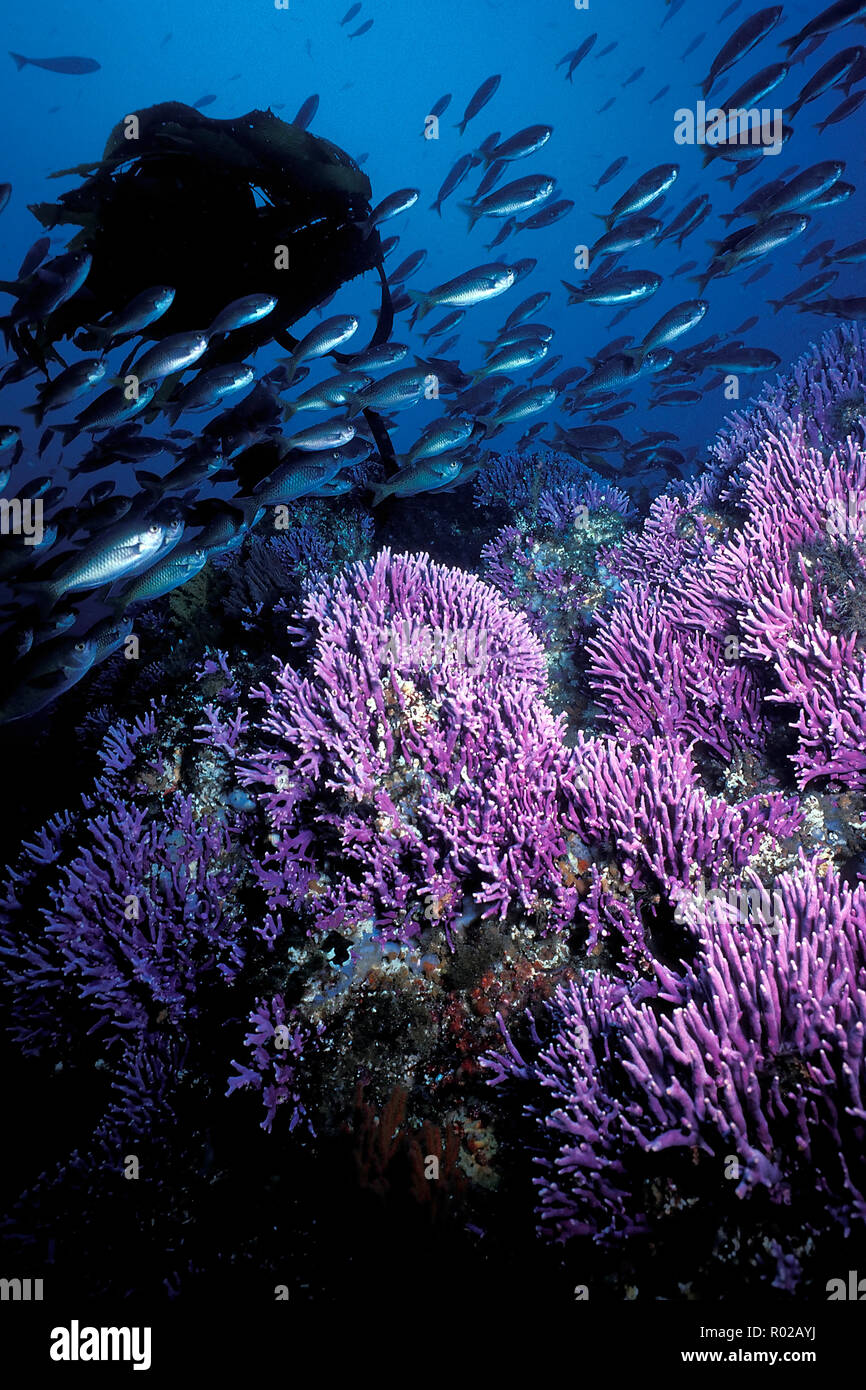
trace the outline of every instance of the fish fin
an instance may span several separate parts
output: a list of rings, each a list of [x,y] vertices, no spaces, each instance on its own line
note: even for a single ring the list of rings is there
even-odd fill
[[[373,496],[372,507],[377,507],[392,493],[393,489],[391,485],[387,482],[369,485]]]
[[[16,69],[20,71],[28,64],[30,60],[22,55],[11,51],[9,51],[9,55],[14,61],[16,65]]]
[[[280,393],[288,390],[296,374],[299,363],[298,363],[293,354],[286,365],[286,378],[285,382],[280,388]]]
[[[408,292],[410,299],[415,303],[415,311],[411,323],[413,324],[427,315],[432,307],[428,301],[428,296],[425,292],[409,289]]]
[[[145,470],[139,470],[134,473],[137,484],[144,490],[149,492],[158,491],[161,480],[158,475]]]

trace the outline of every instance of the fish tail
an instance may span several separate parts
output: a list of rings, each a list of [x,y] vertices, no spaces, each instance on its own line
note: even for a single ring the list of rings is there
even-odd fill
[[[464,119],[459,122],[455,124],[454,128],[458,130],[462,136],[465,132],[466,128],[468,124],[468,120]]]
[[[770,299],[766,302],[773,306],[774,313],[778,313],[782,305],[782,301],[772,300],[774,299]]]
[[[791,119],[794,118],[805,103],[804,101],[797,99],[789,109],[788,114]]]
[[[461,210],[467,217],[469,221],[468,231],[471,232],[475,225],[481,215],[470,202],[461,202],[459,206]]]
[[[429,205],[429,210],[436,210],[441,219],[442,215],[441,206],[441,201],[437,199],[433,204]]]
[[[253,495],[249,497],[235,496],[230,499],[230,505],[242,513],[248,527],[252,527],[256,513],[263,507],[261,497]]]
[[[22,412],[32,416],[37,426],[41,428],[44,418],[44,412],[41,404],[37,404],[32,406],[26,406],[22,407]]]
[[[415,305],[415,310],[411,323],[413,324],[423,318],[430,310],[431,306],[428,300],[428,295],[424,292],[409,289],[408,293]]]
[[[80,427],[76,421],[70,424],[60,426],[60,430],[63,447],[67,446],[77,437],[80,432]]]
[[[19,71],[31,61],[22,55],[11,51],[9,51],[9,55],[14,61],[16,65],[16,69]]]
[[[799,34],[780,41],[780,46],[786,49],[786,57],[790,58],[796,50],[801,41]]]
[[[109,341],[111,337],[111,330],[100,324],[82,323],[77,331],[78,333],[84,332],[92,336],[97,339],[99,344]]]
[[[374,508],[381,504],[393,491],[393,485],[387,481],[382,483],[371,484],[370,489],[373,495],[373,500],[372,505]]]

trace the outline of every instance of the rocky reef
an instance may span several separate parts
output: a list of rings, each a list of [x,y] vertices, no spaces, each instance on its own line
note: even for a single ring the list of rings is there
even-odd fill
[[[187,1290],[277,1269],[286,1244],[308,1251],[307,1297],[335,1296],[339,1281],[311,1257],[316,1219],[358,1232],[424,1231],[432,1249],[519,1277],[528,1257],[552,1279],[575,1264],[612,1298],[721,1296],[731,1286],[778,1298],[824,1283],[829,1259],[866,1219],[864,1068],[866,924],[863,795],[866,772],[864,341],[854,328],[838,330],[720,435],[696,480],[671,486],[639,522],[624,494],[554,457],[530,483],[524,457],[497,461],[463,522],[480,557],[479,574],[379,543],[366,516],[325,523],[307,506],[293,531],[245,540],[207,579],[155,603],[136,621],[150,654],[133,681],[121,652],[79,687],[42,736],[48,750],[69,717],[79,719],[78,786],[31,828],[8,866],[0,909],[9,1051],[48,1111],[77,1110],[78,1148],[27,1174],[4,1234],[24,1251],[83,1269],[88,1286]],[[110,1239],[124,1273],[108,1275],[80,1253]],[[233,1212],[219,1238],[203,1228],[216,1206]],[[76,1213],[66,1248],[53,1232],[58,1212]],[[100,1228],[109,1193],[120,1213],[113,1238]],[[148,1200],[129,1198],[131,1154]]]

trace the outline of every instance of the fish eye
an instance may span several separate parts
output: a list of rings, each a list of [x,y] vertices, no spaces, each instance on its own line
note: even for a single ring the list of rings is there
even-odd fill
[[[152,523],[148,528],[148,534],[158,534],[161,529],[160,525],[157,523]]]
[[[74,649],[77,652],[82,653],[86,651],[87,647],[85,641],[80,641],[75,644]]]

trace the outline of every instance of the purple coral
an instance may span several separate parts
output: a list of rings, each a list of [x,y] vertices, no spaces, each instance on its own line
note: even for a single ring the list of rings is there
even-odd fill
[[[586,645],[589,683],[614,730],[621,736],[643,737],[662,734],[697,739],[722,756],[730,759],[735,748],[761,748],[768,726],[761,709],[761,689],[753,672],[742,662],[726,660],[724,643],[718,638],[676,625],[670,615],[676,604],[654,595],[649,585],[625,583],[621,596],[597,633]]]
[[[746,521],[717,546],[708,563],[683,569],[677,607],[679,621],[715,635],[736,636],[740,655],[760,674],[767,702],[792,708],[799,747],[790,755],[802,787],[818,776],[833,776],[855,790],[866,786],[866,663],[857,629],[866,629],[866,549],[860,500],[866,487],[866,453],[852,440],[827,455],[805,443],[802,421],[765,440],[739,468]]]
[[[591,611],[603,592],[596,576],[596,550],[601,541],[620,535],[624,521],[634,514],[627,496],[617,489],[589,481],[552,483],[540,493],[536,506],[517,518],[517,524],[502,527],[481,551],[485,577],[525,614],[528,624],[549,651],[552,666],[562,663],[572,678],[572,655],[586,639]]]
[[[711,535],[706,523],[693,507],[674,496],[663,494],[651,504],[648,517],[640,531],[627,534],[616,546],[603,548],[599,558],[606,568],[620,580],[630,580],[658,586],[667,583],[684,564],[708,555],[711,548]]]
[[[159,1025],[178,1028],[198,1013],[201,995],[217,982],[233,980],[244,958],[239,936],[242,925],[226,904],[233,877],[231,836],[225,824],[200,814],[191,798],[176,791],[154,820],[141,793],[147,791],[147,779],[160,777],[161,759],[150,760],[132,797],[122,783],[140,752],[136,746],[156,729],[152,715],[111,730],[103,749],[104,775],[83,799],[83,812],[50,821],[37,842],[23,847],[23,859],[10,875],[10,887],[0,907],[0,951],[6,963],[6,981],[15,994],[16,1037],[26,1052],[39,1052],[47,1042],[64,1037],[68,1013],[76,1011],[111,1044]],[[32,896],[39,866],[57,864],[50,883],[41,885],[43,900],[35,910]]]
[[[713,887],[724,872],[743,870],[760,849],[765,834],[779,840],[791,836],[803,821],[797,803],[776,793],[748,799],[737,805],[707,793],[698,774],[692,750],[676,742],[659,738],[634,744],[578,734],[564,782],[570,796],[566,822],[589,846],[610,847],[616,855],[623,879],[631,889],[646,890],[658,884],[675,897],[680,890],[691,888],[699,874],[707,873]]]
[[[526,1063],[500,1019],[507,1052],[487,1058],[495,1083],[508,1077],[530,1089],[527,1110],[544,1135],[538,1214],[543,1230],[557,1241],[584,1234],[606,1243],[649,1229],[660,1217],[658,1192],[676,1190],[681,1200],[693,1197],[704,1173],[713,1186],[730,1179],[732,1197],[745,1202],[759,1191],[810,1229],[827,1212],[844,1230],[866,1219],[866,1074],[863,1051],[866,1016],[866,889],[851,890],[818,858],[802,861],[778,880],[772,930],[732,920],[724,903],[709,900],[698,924],[698,955],[681,977],[657,966],[657,982],[628,989],[599,975],[558,990],[552,1010],[556,1031],[552,1043]],[[692,1149],[698,1163],[673,1169],[666,1156],[676,1149]]]
[[[862,402],[866,380],[863,343],[858,330],[839,329],[826,337],[819,354],[797,366],[792,378],[765,394],[748,417],[737,417],[717,450],[716,461],[734,472],[727,492],[714,485],[709,492],[737,505],[737,522],[708,524],[698,512],[710,495],[699,487],[684,497],[659,497],[641,531],[603,554],[603,561],[624,583],[624,591],[588,646],[590,681],[616,733],[640,737],[658,733],[698,738],[722,757],[765,746],[773,704],[789,710],[797,745],[790,754],[801,788],[817,777],[834,777],[855,791],[866,787],[866,659],[860,634],[866,630],[866,525],[862,500],[866,487],[866,461],[860,417],[851,402]],[[787,412],[798,407],[808,413],[790,418]]]
[[[542,700],[547,683],[543,650],[524,622],[495,591],[471,574],[436,564],[426,557],[383,553],[308,597],[295,635],[309,646],[309,662],[304,674],[281,663],[272,684],[256,692],[266,703],[258,750],[241,779],[260,789],[273,847],[256,869],[273,908],[302,906],[314,929],[342,926],[351,931],[368,920],[411,937],[427,919],[450,926],[460,914],[463,895],[471,892],[486,916],[502,916],[518,905],[545,915],[555,925],[571,919],[575,898],[558,865],[566,849],[558,822],[562,727]]]
[[[324,1031],[322,1022],[316,1025],[299,1018],[298,1010],[288,1010],[281,995],[277,995],[269,1002],[261,1000],[248,1018],[253,1030],[245,1037],[245,1044],[251,1053],[251,1066],[235,1061],[236,1074],[230,1078],[226,1095],[247,1087],[262,1091],[266,1114],[261,1127],[270,1132],[279,1106],[290,1106],[289,1131],[293,1130],[302,1119],[311,1133],[315,1133],[304,1096],[304,1085],[299,1064],[305,1052],[308,1067],[311,1048]]]
[[[777,435],[794,420],[800,419],[804,424],[806,443],[819,450],[832,449],[850,436],[862,445],[866,442],[866,413],[866,339],[857,323],[847,323],[823,335],[817,349],[813,347],[795,365],[790,374],[774,383],[768,382],[747,413],[734,412],[710,450],[713,461],[733,473],[732,492],[736,497],[738,488],[735,469],[760,446],[765,434]]]

